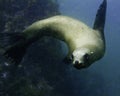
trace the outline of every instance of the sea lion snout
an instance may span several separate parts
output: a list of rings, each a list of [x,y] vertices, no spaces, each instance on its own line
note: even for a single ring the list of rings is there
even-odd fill
[[[77,69],[81,69],[85,67],[85,64],[81,62],[78,61],[74,61],[76,62],[72,65]]]
[[[75,61],[76,66],[78,63],[79,65],[79,61]]]

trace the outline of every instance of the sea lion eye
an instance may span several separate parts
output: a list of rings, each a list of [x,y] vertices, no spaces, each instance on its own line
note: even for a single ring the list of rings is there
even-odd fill
[[[85,54],[84,56],[84,60],[87,61],[89,60],[89,54]]]
[[[72,60],[74,57],[72,53],[71,58]]]
[[[72,54],[69,58],[70,63],[73,59],[74,57]]]
[[[71,63],[73,60],[74,56],[72,55],[70,55],[68,59],[67,57],[65,61],[67,61],[67,63]]]

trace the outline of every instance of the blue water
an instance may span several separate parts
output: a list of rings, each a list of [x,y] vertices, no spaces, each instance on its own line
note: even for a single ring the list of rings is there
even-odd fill
[[[37,42],[33,44],[28,48],[27,52],[24,57],[24,58],[21,62],[21,67],[18,68],[11,65],[7,66],[0,58],[3,64],[2,65],[0,61],[0,71],[0,96],[28,96],[26,94],[32,96],[32,93],[37,94],[45,93],[43,96],[120,96],[120,70],[119,72],[120,66],[120,50],[119,52],[120,47],[119,38],[120,32],[119,34],[120,29],[119,24],[120,26],[120,18],[119,20],[120,14],[119,10],[120,8],[120,0],[107,0],[108,4],[107,9],[105,29],[106,48],[106,52],[104,57],[100,60],[92,65],[87,69],[80,70],[76,70],[73,66],[65,65],[62,61],[66,55],[68,50],[66,45],[58,40],[51,38],[46,38]],[[0,28],[2,33],[8,31],[13,32],[22,31],[25,27],[29,26],[33,22],[39,19],[46,18],[59,13],[59,12],[56,13],[57,10],[52,10],[58,8],[54,7],[53,8],[49,4],[45,7],[47,0],[30,0],[33,1],[39,1],[34,6],[28,7],[26,6],[27,4],[26,0],[20,0],[11,0],[15,2],[6,4],[11,6],[0,6],[1,8],[3,7],[3,13],[2,19],[0,19],[3,23]],[[103,0],[57,0],[59,7],[58,9],[62,15],[66,15],[77,19],[82,21],[91,27],[93,26],[96,13],[99,7]],[[14,23],[16,25],[14,28]],[[24,91],[25,87],[27,89]],[[54,0],[49,0],[53,1],[54,4]],[[52,12],[51,14],[48,12]],[[6,1],[12,1],[8,0]]]
[[[72,83],[74,86],[74,91],[76,95],[75,96],[116,96],[120,96],[120,58],[119,60],[120,54],[120,32],[120,26],[119,28],[120,22],[120,18],[119,20],[120,14],[119,10],[120,8],[120,1],[118,0],[107,0],[107,7],[106,22],[105,29],[106,47],[107,45],[106,52],[104,58],[97,62],[87,69],[86,69],[82,71],[77,71],[77,73],[74,69],[71,73],[71,77],[73,77],[72,82]],[[103,0],[58,0],[60,5],[60,10],[63,15],[72,16],[70,17],[76,18],[82,21],[91,27],[92,27],[97,10],[102,1]]]

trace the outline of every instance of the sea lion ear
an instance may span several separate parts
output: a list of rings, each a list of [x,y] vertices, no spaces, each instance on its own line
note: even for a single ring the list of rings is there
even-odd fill
[[[106,10],[107,4],[107,0],[104,0],[100,6],[97,12],[94,24],[93,29],[98,30],[100,32],[104,39],[104,28],[105,24]]]

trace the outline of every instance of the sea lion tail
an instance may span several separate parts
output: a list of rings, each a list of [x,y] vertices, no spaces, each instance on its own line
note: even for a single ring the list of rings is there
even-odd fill
[[[0,53],[6,58],[8,63],[10,63],[18,65],[20,63],[24,56],[26,52],[26,48],[27,49],[29,44],[28,43],[25,39],[25,37],[20,33],[16,33],[18,32],[14,33],[0,33]]]

